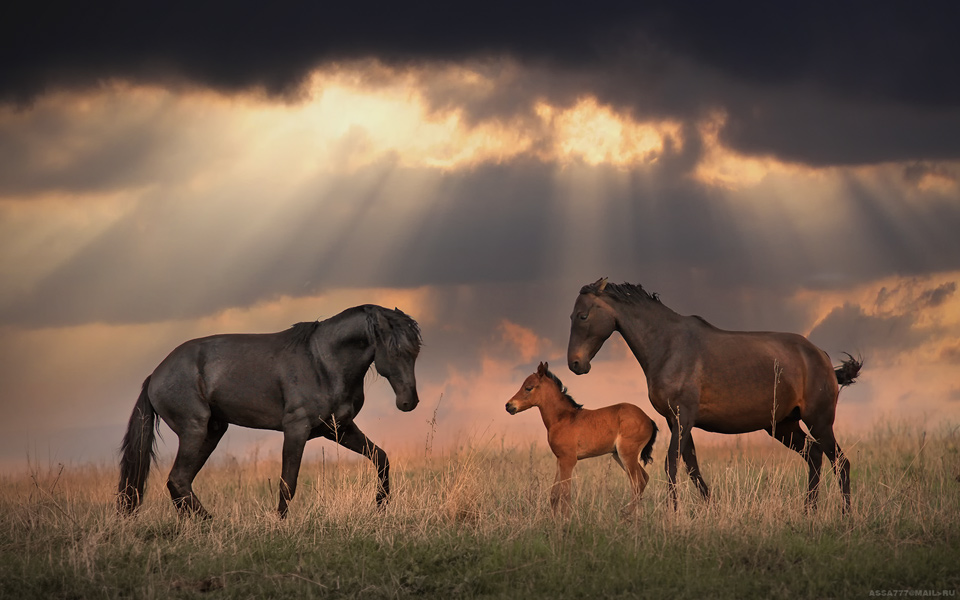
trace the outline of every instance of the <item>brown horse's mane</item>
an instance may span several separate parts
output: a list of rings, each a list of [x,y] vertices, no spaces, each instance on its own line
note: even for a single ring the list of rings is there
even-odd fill
[[[569,402],[576,410],[580,410],[584,407],[575,401],[568,392],[566,387],[558,377],[553,372],[547,369],[546,374],[557,386],[563,398]]]
[[[604,283],[604,279],[590,284],[585,285],[580,289],[580,294],[589,293],[606,296],[623,303],[636,304],[642,301],[649,300],[662,304],[658,294],[647,292],[641,285],[637,284],[624,283],[620,284],[610,283]]]

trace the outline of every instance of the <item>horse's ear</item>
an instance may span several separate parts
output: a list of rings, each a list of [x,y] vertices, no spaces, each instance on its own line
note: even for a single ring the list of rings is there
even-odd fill
[[[602,293],[607,285],[607,281],[608,279],[607,277],[603,277],[597,281],[595,285],[597,286],[597,294]]]
[[[543,377],[546,373],[548,369],[548,364],[545,362],[540,362],[537,372],[538,376]]]

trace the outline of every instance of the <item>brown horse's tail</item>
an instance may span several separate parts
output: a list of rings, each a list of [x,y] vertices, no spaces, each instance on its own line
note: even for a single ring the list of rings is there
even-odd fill
[[[657,437],[658,429],[657,425],[651,422],[653,429],[652,434],[647,444],[642,450],[640,454],[640,459],[643,464],[648,466],[652,461],[652,449]]]
[[[841,388],[854,383],[863,365],[862,356],[860,360],[853,358],[849,353],[845,353],[849,359],[842,361],[840,367],[835,368],[835,372],[837,380]]]
[[[151,464],[155,457],[155,436],[156,414],[149,400],[147,390],[150,379],[149,375],[145,380],[129,421],[128,428],[121,445],[120,476],[117,501],[118,512],[122,515],[132,514],[138,507],[142,499]]]

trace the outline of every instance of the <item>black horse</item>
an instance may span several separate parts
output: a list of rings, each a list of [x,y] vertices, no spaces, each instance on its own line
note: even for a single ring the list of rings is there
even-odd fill
[[[377,506],[383,506],[389,495],[389,463],[385,452],[368,439],[353,421],[364,404],[363,378],[373,362],[377,372],[391,383],[399,410],[410,411],[418,405],[414,366],[422,344],[418,323],[398,309],[392,311],[372,304],[350,308],[328,320],[300,323],[283,332],[268,334],[226,334],[195,339],[178,346],[145,380],[122,443],[118,503],[120,514],[131,514],[141,502],[154,450],[156,418],[157,414],[179,436],[179,448],[166,485],[179,513],[210,517],[191,488],[193,481],[230,424],[284,432],[278,513],[283,518],[294,495],[304,447],[307,440],[322,436],[370,459],[378,470]]]

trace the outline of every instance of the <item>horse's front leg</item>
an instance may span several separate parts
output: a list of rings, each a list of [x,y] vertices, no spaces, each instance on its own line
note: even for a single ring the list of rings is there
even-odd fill
[[[665,471],[668,483],[668,487],[674,510],[678,510],[678,495],[676,479],[680,450],[680,431],[679,422],[676,416],[672,416],[668,423],[671,432],[671,436],[665,458]]]
[[[388,501],[390,491],[389,476],[389,462],[386,452],[371,441],[356,425],[352,420],[346,423],[339,424],[335,431],[328,431],[324,435],[346,448],[364,456],[372,461],[377,470],[378,478],[378,485],[376,495],[376,505],[382,510]]]
[[[569,456],[565,455],[563,456],[558,456],[558,468],[554,483],[552,487],[550,499],[552,509],[555,513],[559,510],[563,516],[567,516],[570,511],[571,483],[572,471],[577,462],[577,455]]]
[[[286,517],[289,503],[295,495],[298,476],[305,445],[310,436],[310,428],[308,423],[304,420],[284,426],[284,438],[282,454],[282,466],[279,496],[278,514],[281,519]]]
[[[671,411],[668,417],[668,422],[671,432],[671,437],[665,461],[665,468],[674,509],[678,510],[678,494],[676,478],[679,460],[682,458],[687,465],[688,471],[701,494],[705,498],[709,498],[709,492],[700,474],[695,452],[691,431],[695,420],[695,412],[687,407],[693,403],[688,402],[683,404],[679,403],[670,406]]]
[[[709,489],[702,476],[700,471],[694,443],[691,433],[687,432],[685,439],[681,437],[681,454],[686,465],[688,473],[704,500],[709,500],[710,494]]]

